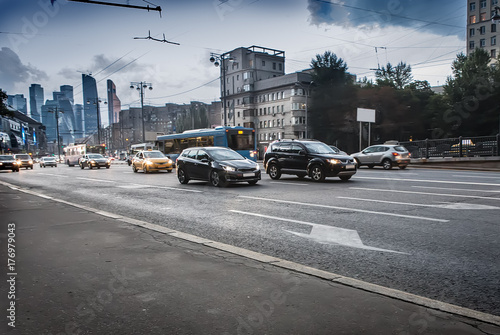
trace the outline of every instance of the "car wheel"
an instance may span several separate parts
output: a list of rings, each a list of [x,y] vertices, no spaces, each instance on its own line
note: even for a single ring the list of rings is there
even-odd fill
[[[189,178],[186,172],[182,168],[178,168],[177,172],[177,176],[180,183],[183,184],[187,184],[189,182]]]
[[[407,166],[405,165],[401,165],[400,164],[399,169],[406,169]]]
[[[33,169],[33,166],[30,166],[30,169]]]
[[[275,164],[270,164],[268,169],[268,173],[271,178],[272,179],[276,180],[280,178],[281,176],[281,172],[279,167]]]
[[[339,177],[342,181],[346,181],[350,179],[351,179],[352,176],[341,176]]]
[[[172,169],[167,170],[168,173],[171,173],[172,171]]]
[[[111,167],[108,165],[107,164],[106,169],[109,169]]]
[[[133,172],[137,173],[138,171],[138,170],[135,165],[132,165]]]
[[[149,169],[148,169],[147,165],[142,167],[144,168],[143,169],[144,173],[149,173]]]
[[[317,165],[314,165],[311,170],[310,175],[313,180],[317,182],[321,182],[324,181],[325,177],[325,175],[321,166]]]
[[[382,162],[383,169],[388,170],[392,169],[392,162],[388,159],[384,159]]]

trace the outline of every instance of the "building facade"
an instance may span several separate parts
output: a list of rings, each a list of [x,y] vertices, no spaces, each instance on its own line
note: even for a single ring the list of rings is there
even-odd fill
[[[38,122],[42,122],[41,117],[41,109],[43,105],[45,100],[44,97],[44,90],[42,86],[38,84],[32,84],[29,88],[30,110],[30,117]]]
[[[14,95],[8,95],[7,98],[7,104],[16,110],[28,116],[27,111],[27,100],[24,96],[23,94],[16,94]]]
[[[109,125],[120,122],[119,121],[119,115],[121,108],[121,102],[116,93],[116,87],[112,80],[107,79],[107,87],[108,117],[108,121]]]
[[[467,0],[467,54],[469,54],[477,48],[486,49],[492,58],[496,58],[499,54],[500,49],[497,40],[498,27],[499,23],[492,21],[492,17],[497,13],[500,14],[500,8],[496,11],[499,5],[498,0]]]
[[[91,76],[86,74],[82,74],[83,96],[83,101],[84,111],[83,115],[84,125],[84,136],[88,136],[97,133],[98,127],[98,118],[100,122],[100,115],[98,115],[98,111],[100,113],[99,101],[97,89],[96,80]]]

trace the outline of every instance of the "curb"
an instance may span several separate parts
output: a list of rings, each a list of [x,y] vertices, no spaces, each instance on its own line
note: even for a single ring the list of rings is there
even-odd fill
[[[408,293],[336,274],[267,255],[242,248],[207,239],[193,235],[170,229],[166,227],[100,210],[44,195],[0,180],[0,184],[17,191],[68,205],[136,226],[162,233],[180,239],[250,259],[263,263],[296,272],[312,276],[339,284],[392,298],[424,307],[468,318],[495,325],[500,327],[500,316],[485,313]]]

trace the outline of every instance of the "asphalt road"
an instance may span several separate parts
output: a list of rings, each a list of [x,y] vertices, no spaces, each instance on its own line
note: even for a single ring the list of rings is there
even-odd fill
[[[500,219],[500,173],[421,169],[391,170],[361,168],[348,183],[333,177],[321,184],[287,175],[275,182],[265,174],[257,185],[238,184],[225,188],[215,188],[203,182],[191,182],[186,185],[179,184],[175,174],[163,172],[154,174],[134,173],[129,166],[116,164],[109,169],[87,170],[61,165],[56,168],[36,168],[15,173],[0,170],[0,180],[57,198],[153,223],[205,238],[233,245],[342,275],[491,314],[500,315],[500,250],[499,246]]]

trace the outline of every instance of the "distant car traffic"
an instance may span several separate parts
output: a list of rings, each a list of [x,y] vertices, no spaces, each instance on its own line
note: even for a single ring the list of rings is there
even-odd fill
[[[31,156],[27,154],[17,154],[13,156],[18,162],[19,167],[25,167],[26,169],[31,168],[29,169],[33,169],[33,160]]]
[[[132,168],[134,172],[138,172],[138,170],[143,170],[144,173],[148,173],[154,171],[166,170],[168,172],[172,172],[173,166],[173,161],[162,153],[161,151],[155,150],[145,150],[137,153],[132,160]]]
[[[232,183],[242,182],[246,182],[252,185],[256,184],[261,178],[261,173],[259,165],[255,162],[244,157],[235,151],[231,149],[223,147],[195,147],[184,150],[177,159],[177,175],[178,179],[181,184],[186,184],[191,180],[196,180],[209,181],[213,186],[220,187],[225,187]]]
[[[110,168],[111,161],[100,154],[86,154],[84,155],[83,155],[79,162],[79,166],[83,169],[86,167],[90,168],[89,169],[105,167],[108,169]]]
[[[357,162],[359,166],[365,165],[372,169],[375,166],[382,166],[386,170],[390,170],[393,166],[397,166],[401,169],[405,169],[410,162],[410,154],[406,148],[400,145],[394,145],[384,144],[382,145],[374,145],[367,148],[360,152],[351,154],[351,155]]]
[[[40,167],[42,167],[44,168],[48,166],[55,167],[57,167],[57,163],[56,158],[52,157],[42,157],[39,162]]]
[[[0,155],[0,170],[11,170],[14,172],[19,172],[19,164],[17,160],[11,155]]]
[[[264,167],[266,171],[272,179],[279,179],[282,174],[287,174],[296,175],[300,178],[308,176],[315,181],[324,181],[326,177],[337,177],[345,181],[350,179],[357,171],[357,167],[353,158],[347,155],[341,155],[336,152],[328,145],[322,142],[314,140],[279,140],[272,143],[268,148],[264,157]]]

